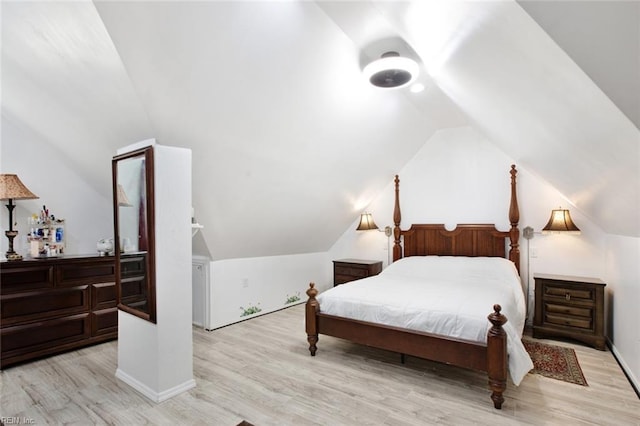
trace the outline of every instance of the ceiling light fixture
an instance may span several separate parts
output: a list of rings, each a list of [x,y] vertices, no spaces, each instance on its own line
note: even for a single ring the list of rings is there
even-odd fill
[[[419,67],[416,61],[405,57],[401,57],[397,52],[391,51],[383,54],[380,59],[374,61],[365,66],[363,72],[370,83],[377,87],[386,88],[398,88],[406,86],[412,83],[416,78],[419,72]]]

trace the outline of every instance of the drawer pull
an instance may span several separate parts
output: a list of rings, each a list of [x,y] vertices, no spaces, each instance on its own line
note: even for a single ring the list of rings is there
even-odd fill
[[[570,293],[566,293],[565,296],[566,301],[570,301],[571,297]]]

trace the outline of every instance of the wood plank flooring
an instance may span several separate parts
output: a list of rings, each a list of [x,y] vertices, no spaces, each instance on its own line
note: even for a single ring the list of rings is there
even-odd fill
[[[194,328],[194,369],[197,387],[160,404],[153,403],[116,378],[117,342],[111,342],[3,370],[0,374],[0,417],[26,419],[34,424],[195,425],[238,425],[243,419],[255,425],[429,425],[433,424],[550,425],[640,425],[640,401],[610,352],[598,351],[589,347],[556,341],[548,342],[574,348],[589,385],[584,387],[530,374],[516,387],[509,382],[502,411],[493,409],[485,374],[409,357],[403,366],[398,354],[360,346],[334,338],[320,336],[317,357],[309,357],[303,323],[303,304],[210,332]]]

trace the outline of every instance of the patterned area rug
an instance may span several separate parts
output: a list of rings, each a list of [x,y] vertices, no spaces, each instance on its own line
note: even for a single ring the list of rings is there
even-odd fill
[[[584,386],[588,386],[579,364],[574,350],[573,349],[527,340],[522,341],[533,362],[534,366],[533,373],[552,378]]]

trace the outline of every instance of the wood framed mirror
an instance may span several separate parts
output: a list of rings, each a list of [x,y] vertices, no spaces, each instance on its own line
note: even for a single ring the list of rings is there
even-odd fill
[[[116,291],[118,308],[147,321],[156,322],[155,277],[155,253],[154,166],[153,145],[116,156],[112,158],[112,172],[114,223],[114,248],[116,263]]]

